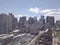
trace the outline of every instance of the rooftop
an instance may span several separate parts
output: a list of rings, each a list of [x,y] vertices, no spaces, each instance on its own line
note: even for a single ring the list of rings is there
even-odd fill
[[[13,36],[13,34],[1,34],[0,37],[0,39],[5,39],[9,37]]]

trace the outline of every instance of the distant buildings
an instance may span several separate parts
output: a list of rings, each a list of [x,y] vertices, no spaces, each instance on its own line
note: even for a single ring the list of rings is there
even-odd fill
[[[28,24],[30,25],[34,23],[34,18],[30,17],[28,20]]]
[[[39,28],[38,30],[39,26],[38,21],[37,22],[37,17],[32,18],[31,16],[28,20],[28,28],[31,34],[38,34],[39,32]]]
[[[40,17],[39,21],[40,29],[41,27],[42,29],[45,24],[45,20],[44,16],[41,15],[41,19]]]
[[[20,17],[19,22],[17,22],[17,17],[16,19],[12,13],[6,14],[2,13],[4,14],[0,14],[0,34],[3,34],[11,32],[17,29],[18,29],[20,33],[24,33],[28,32],[32,34],[38,34],[40,30],[44,30],[46,28],[53,27],[54,25],[54,17],[52,16],[47,16],[46,18],[46,22],[44,16],[41,15],[41,17],[38,22],[37,17],[32,17],[34,18],[30,17],[29,16],[28,20],[26,20],[26,16]],[[60,21],[56,21],[56,23],[57,25],[55,26],[60,26]]]
[[[24,16],[25,17],[20,17],[19,22],[19,27],[20,33],[24,33],[25,32],[26,24],[26,17]]]
[[[33,23],[35,24],[31,25],[30,29],[30,33],[33,34],[38,34],[40,30],[39,29],[38,23]]]
[[[9,13],[9,18],[10,16],[9,20],[10,18],[10,23],[9,21],[10,25],[13,25],[11,26],[14,31],[17,27],[17,17],[16,19],[12,13]]]
[[[60,28],[60,20],[57,20],[56,23],[56,27],[59,28]]]
[[[49,26],[52,27],[54,26],[54,17],[52,16],[47,16],[46,19],[46,26],[47,24],[49,28]]]

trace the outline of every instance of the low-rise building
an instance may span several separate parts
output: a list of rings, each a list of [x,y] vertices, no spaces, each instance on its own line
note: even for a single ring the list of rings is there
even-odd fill
[[[0,41],[1,45],[5,45],[11,42],[12,40],[13,42],[13,34],[1,34],[0,37]]]

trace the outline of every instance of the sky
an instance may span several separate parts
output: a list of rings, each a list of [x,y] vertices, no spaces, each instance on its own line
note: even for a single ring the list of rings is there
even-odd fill
[[[38,20],[42,14],[43,16],[47,17],[45,16],[54,16],[55,18],[55,20],[60,20],[60,0],[0,0],[0,13],[13,13],[15,16],[16,17],[18,18],[22,16],[26,16],[27,18],[31,16],[32,17],[33,17],[37,16]]]

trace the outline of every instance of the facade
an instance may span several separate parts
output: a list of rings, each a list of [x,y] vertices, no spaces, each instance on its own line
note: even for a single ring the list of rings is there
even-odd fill
[[[9,29],[10,32],[16,29],[17,27],[17,17],[16,19],[12,13],[9,13],[8,17],[8,21],[9,25],[8,23]]]
[[[5,14],[0,14],[0,34],[5,33],[7,33],[8,32],[7,27],[7,17],[9,17]]]
[[[9,32],[8,31],[8,27],[7,29],[8,25],[7,22],[8,24],[7,19],[8,18],[7,14],[0,14],[0,34],[5,33]]]
[[[8,25],[7,29],[8,27],[8,32],[11,32],[12,31],[13,23],[13,18],[12,14],[9,13],[8,18]]]
[[[13,13],[9,13],[9,15],[7,14],[2,13],[4,14],[0,14],[0,34],[3,34],[8,33],[14,30],[13,27],[14,27],[13,23],[14,25],[14,15],[11,14]]]
[[[29,30],[31,34],[38,34],[39,32],[39,28],[38,30],[39,26],[39,25],[36,17],[32,18],[31,16],[28,20],[28,30]]]
[[[26,16],[22,17],[20,17],[19,22],[19,27],[20,33],[24,33],[26,26]]]
[[[46,19],[46,23],[47,23],[52,26],[54,26],[54,17],[52,16],[47,16]]]
[[[38,34],[39,32],[39,27],[38,22],[33,24],[32,24],[30,28],[30,33],[33,34]]]
[[[34,18],[30,17],[29,16],[28,23],[30,25],[34,23]]]
[[[14,26],[14,30],[18,28],[18,25],[17,18],[14,17],[14,21],[13,24],[14,22],[13,28]]]
[[[57,20],[56,23],[56,27],[58,27],[59,29],[60,25],[60,20]]]
[[[40,20],[39,18],[39,24],[41,29],[45,24],[45,21],[44,16],[41,16]]]
[[[12,13],[9,13],[9,18],[10,22],[9,22],[11,26],[12,24],[12,28],[14,31],[17,23],[17,20]]]

